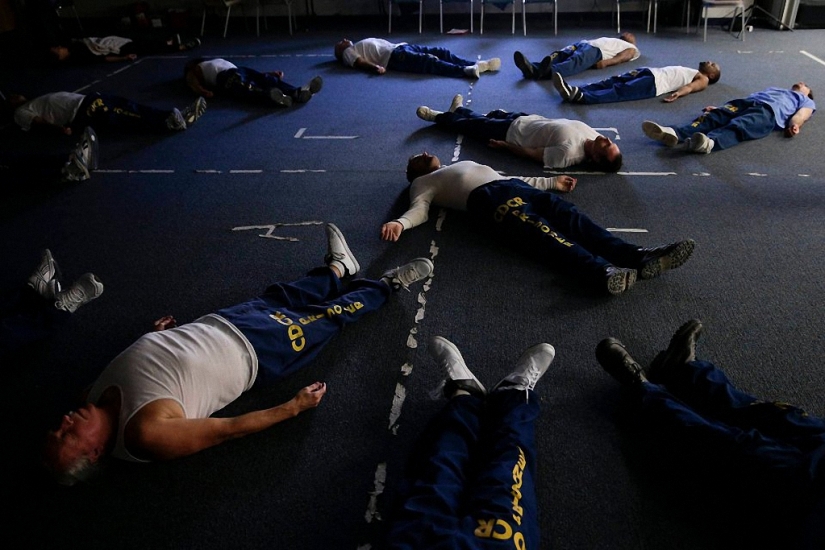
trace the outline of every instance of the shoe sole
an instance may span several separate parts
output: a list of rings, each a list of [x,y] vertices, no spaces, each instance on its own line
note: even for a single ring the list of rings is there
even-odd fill
[[[617,295],[623,293],[634,285],[636,281],[637,275],[634,270],[617,272],[608,279],[607,284],[608,292],[612,295]]]
[[[677,136],[663,131],[661,126],[651,121],[644,121],[642,125],[642,129],[646,136],[652,139],[660,142],[669,147],[675,147],[679,141]]]
[[[681,243],[672,251],[668,254],[646,264],[642,268],[640,272],[641,279],[649,279],[657,277],[667,270],[675,269],[686,263],[692,254],[695,248],[695,241],[688,240]]]
[[[441,337],[433,337],[433,341],[440,341],[453,351],[454,351],[457,356],[460,357],[465,370],[464,374],[469,375],[462,378],[454,378],[450,377],[450,380],[461,381],[472,380],[480,388],[482,392],[486,392],[486,389],[479,379],[466,367],[463,357],[455,344],[454,344],[445,338]]]
[[[661,369],[663,364],[676,362],[683,363],[696,359],[694,355],[690,355],[683,357],[676,353],[676,349],[682,351],[688,347],[689,335],[695,334],[694,347],[702,333],[703,327],[701,321],[695,319],[691,319],[678,328],[672,337],[666,350],[660,352],[654,359],[649,370],[654,379],[658,377],[657,371]]]
[[[354,275],[360,271],[360,265],[348,246],[347,242],[339,228],[333,224],[327,224],[327,228],[337,237],[339,241],[342,245],[347,255],[351,260],[354,265],[354,273],[347,273],[343,274],[344,276],[349,275],[351,276]]]
[[[524,55],[520,52],[514,52],[514,62],[517,67],[522,72],[524,79],[535,79],[535,71],[533,66],[529,63]]]
[[[426,106],[421,106],[416,109],[416,113],[417,117],[424,121],[431,122],[435,122],[435,117],[432,113],[431,109],[424,107]]]

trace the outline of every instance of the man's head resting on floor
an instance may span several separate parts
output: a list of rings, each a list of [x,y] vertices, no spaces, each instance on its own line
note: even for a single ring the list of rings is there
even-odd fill
[[[343,61],[343,52],[347,49],[353,45],[352,41],[346,38],[335,44],[334,48],[334,52],[335,56],[338,61]]]
[[[43,450],[43,464],[50,474],[62,485],[71,485],[89,478],[97,469],[101,461],[111,450],[116,434],[116,427],[111,425],[111,420],[101,408],[91,403],[87,404],[63,416],[58,427],[47,433]]]
[[[804,82],[801,81],[794,84],[791,88],[791,90],[798,92],[806,96],[813,101],[814,98],[813,93],[810,87]]]

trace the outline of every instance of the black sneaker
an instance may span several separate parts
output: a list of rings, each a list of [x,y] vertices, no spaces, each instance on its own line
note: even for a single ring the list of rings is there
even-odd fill
[[[639,271],[641,279],[649,279],[657,277],[667,270],[675,269],[686,263],[694,251],[695,245],[695,241],[691,239],[652,248],[641,248],[640,250],[643,254],[642,258],[639,263]]]
[[[566,82],[562,76],[558,73],[552,73],[552,80],[555,88],[564,100],[568,102],[572,100],[573,96],[573,92],[570,86]]]
[[[546,78],[549,74],[551,77],[553,73],[552,64],[553,59],[549,56],[546,56],[539,64],[539,69],[537,79],[541,79]]]
[[[695,352],[696,344],[704,328],[700,320],[692,319],[682,325],[674,334],[671,339],[667,350],[661,351],[656,357],[652,363],[650,369],[654,376],[658,375],[655,371],[666,370],[672,367],[687,363],[696,360]]]
[[[532,63],[519,51],[514,51],[514,62],[516,66],[520,69],[525,79],[536,79],[535,70]]]
[[[641,384],[643,382],[647,381],[644,371],[640,364],[633,359],[622,342],[615,338],[610,337],[600,341],[595,350],[597,360],[607,373],[622,384],[627,385]]]

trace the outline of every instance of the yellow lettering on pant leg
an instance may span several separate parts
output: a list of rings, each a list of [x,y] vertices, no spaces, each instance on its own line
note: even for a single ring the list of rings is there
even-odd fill
[[[504,530],[502,531],[493,530],[492,537],[493,539],[502,540],[507,540],[511,538],[513,533],[511,526],[505,521],[498,518],[495,522],[496,528],[500,527]]]
[[[289,326],[293,324],[293,321],[280,312],[274,312],[272,315],[271,313],[269,317],[275,320],[279,323],[285,326]]]
[[[498,206],[494,215],[494,220],[497,222],[501,222],[509,210],[509,207],[505,204],[503,204]]]
[[[506,203],[506,205],[510,207],[515,207],[522,206],[526,204],[523,199],[519,197],[515,197],[511,199],[509,199]]]
[[[526,541],[522,533],[516,532],[513,538],[513,542],[516,550],[526,550]]]
[[[291,325],[288,329],[288,335],[292,345],[292,347],[296,352],[300,352],[304,348],[306,341],[303,337],[303,331],[300,326],[296,325]]]
[[[483,538],[490,538],[492,534],[494,526],[494,520],[480,520],[479,518],[478,522],[479,526],[475,529],[474,534],[476,537]]]

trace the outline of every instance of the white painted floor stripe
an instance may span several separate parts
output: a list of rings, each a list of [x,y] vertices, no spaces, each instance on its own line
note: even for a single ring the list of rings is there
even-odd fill
[[[819,63],[823,65],[825,65],[825,60],[823,60],[818,57],[813,55],[806,51],[802,50],[801,49],[800,53]]]
[[[377,509],[377,499],[383,492],[386,481],[386,463],[379,463],[377,466],[374,478],[374,487],[370,493],[370,498],[365,516],[366,523],[371,523],[374,519],[379,521],[382,519],[380,513]]]
[[[612,233],[647,233],[649,230],[638,228],[606,228],[606,230]]]
[[[674,176],[678,174],[675,172],[617,172],[618,175],[639,176],[669,176],[673,175]]]
[[[306,128],[300,128],[294,137],[297,139],[299,139],[302,137],[306,130]]]
[[[300,139],[355,139],[360,136],[309,136],[305,135],[307,128],[300,128],[293,138]]]
[[[280,173],[326,173],[326,170],[320,169],[296,169],[292,170],[280,170]]]
[[[246,170],[240,169],[233,169],[228,171],[231,174],[258,174],[263,173],[263,170],[259,169],[254,170],[250,169]]]

